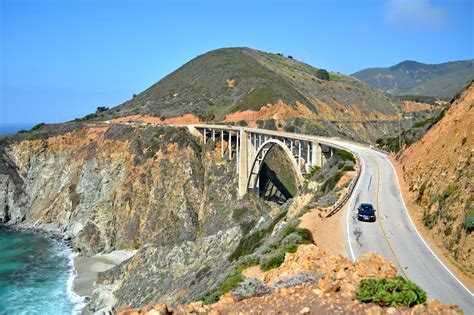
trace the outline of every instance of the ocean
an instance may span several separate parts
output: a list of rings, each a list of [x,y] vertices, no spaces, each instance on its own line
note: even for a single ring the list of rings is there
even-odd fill
[[[39,234],[11,230],[0,225],[0,314],[78,314],[83,306],[81,298],[72,292],[72,282],[76,274],[73,265],[73,255],[70,249],[63,243]]]
[[[0,135],[15,134],[17,131],[22,130],[29,130],[35,125],[30,123],[31,124],[0,124]]]

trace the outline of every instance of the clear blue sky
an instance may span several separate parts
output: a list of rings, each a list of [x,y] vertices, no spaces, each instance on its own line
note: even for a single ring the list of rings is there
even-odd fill
[[[276,1],[255,0],[251,1],[225,0],[191,1],[89,0],[0,0],[0,125],[45,122],[59,122],[83,116],[94,111],[99,106],[113,107],[142,91],[189,60],[207,51],[221,47],[244,46],[271,52],[283,52],[317,67],[349,74],[367,67],[386,67],[407,59],[428,63],[436,63],[473,58],[474,45],[473,22],[473,5],[471,0],[391,0],[355,1],[346,0],[309,1],[298,0]]]

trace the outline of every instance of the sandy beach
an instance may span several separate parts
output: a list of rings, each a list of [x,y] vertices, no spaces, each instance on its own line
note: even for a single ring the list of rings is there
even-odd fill
[[[137,251],[131,251],[119,250],[106,254],[101,254],[89,257],[75,257],[74,262],[74,266],[77,272],[77,275],[73,282],[73,289],[76,294],[83,297],[90,297],[93,290],[93,286],[97,273],[105,271],[119,264],[125,260],[131,258]]]

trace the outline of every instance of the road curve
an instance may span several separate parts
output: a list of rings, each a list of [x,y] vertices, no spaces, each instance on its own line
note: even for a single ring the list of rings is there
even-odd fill
[[[474,314],[474,296],[441,261],[429,247],[416,229],[410,217],[400,192],[397,175],[393,166],[386,155],[362,145],[339,139],[243,127],[211,125],[195,125],[198,126],[222,129],[237,130],[243,129],[249,131],[304,140],[316,140],[324,144],[330,144],[336,147],[350,150],[359,156],[362,166],[361,175],[348,204],[344,231],[346,235],[346,250],[350,259],[354,260],[365,252],[376,252],[390,259],[395,265],[400,275],[413,281],[422,287],[428,293],[428,297],[440,300],[445,303],[459,305],[466,314]],[[360,222],[356,219],[356,210],[358,205],[363,202],[372,203],[376,209],[377,221],[372,223]]]
[[[390,259],[396,266],[400,275],[413,281],[422,287],[428,293],[428,297],[437,299],[445,303],[458,304],[467,315],[474,310],[474,296],[449,270],[430,249],[416,229],[408,213],[400,192],[397,176],[392,164],[386,155],[369,148],[338,140],[332,140],[337,144],[347,147],[358,155],[362,164],[362,172],[358,183],[349,201],[345,225],[346,247],[349,257],[353,260],[365,252],[377,252]],[[356,208],[362,202],[372,203],[376,209],[377,221],[372,223],[358,221],[356,217]]]

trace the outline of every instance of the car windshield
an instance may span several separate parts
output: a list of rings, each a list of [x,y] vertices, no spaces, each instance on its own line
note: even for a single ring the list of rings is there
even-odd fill
[[[363,214],[364,215],[370,215],[374,214],[374,210],[372,205],[368,204],[361,204],[360,208],[359,209],[359,213]]]

